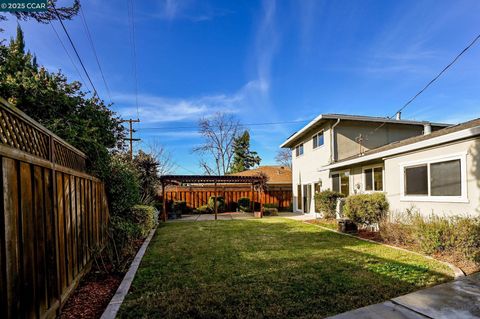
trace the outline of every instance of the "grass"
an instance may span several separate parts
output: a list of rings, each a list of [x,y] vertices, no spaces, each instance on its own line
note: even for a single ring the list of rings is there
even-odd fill
[[[245,318],[324,317],[378,302],[428,286],[451,280],[453,275],[449,268],[443,264],[416,255],[334,233],[316,226],[282,218],[267,218],[260,220],[247,220],[168,223],[159,227],[146,253],[129,292],[119,312],[119,318]]]

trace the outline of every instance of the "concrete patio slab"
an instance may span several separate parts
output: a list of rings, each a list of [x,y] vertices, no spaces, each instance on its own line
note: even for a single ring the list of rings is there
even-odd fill
[[[389,301],[382,303],[369,306],[361,308],[338,315],[329,318],[342,319],[382,319],[386,318],[395,319],[421,319],[428,318],[404,307],[393,303]]]
[[[460,278],[454,281],[429,288],[398,297],[386,302],[361,308],[331,317],[329,318],[339,319],[362,318],[366,319],[389,318],[437,318],[441,319],[446,318],[467,318],[480,318],[480,273]]]
[[[473,275],[461,278],[452,282],[444,284],[427,289],[421,290],[411,294],[392,299],[396,303],[423,314],[432,318],[480,318],[480,272]]]

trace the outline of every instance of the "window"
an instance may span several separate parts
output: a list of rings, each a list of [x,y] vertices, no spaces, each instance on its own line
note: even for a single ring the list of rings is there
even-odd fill
[[[313,149],[317,148],[318,147],[323,145],[324,143],[324,131],[322,131],[315,135],[314,135],[312,139],[313,143]]]
[[[301,185],[297,185],[297,210],[302,210],[302,204],[303,200],[302,195],[302,187]]]
[[[428,172],[427,165],[420,165],[422,166],[410,167],[405,168],[405,195],[428,195]]]
[[[403,197],[414,197],[418,200],[460,201],[467,201],[466,192],[466,179],[465,156],[455,156],[453,157],[427,161],[420,163],[409,164],[402,166],[403,174]]]
[[[303,155],[304,152],[303,143],[295,147],[296,155],[297,157],[301,155]]]
[[[344,172],[340,173],[332,174],[332,190],[336,192],[339,192],[347,196],[349,195],[349,188],[350,190],[349,183],[349,176],[347,172]]]
[[[314,183],[314,190],[315,194],[320,193],[321,191],[321,187],[320,183]]]
[[[383,191],[383,168],[381,167],[373,167],[375,168],[370,168],[364,169],[364,187],[365,191]]]

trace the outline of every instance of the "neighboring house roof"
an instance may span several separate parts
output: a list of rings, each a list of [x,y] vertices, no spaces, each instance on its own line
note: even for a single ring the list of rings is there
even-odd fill
[[[321,114],[318,116],[297,132],[291,135],[280,147],[293,147],[292,143],[296,140],[311,128],[316,125],[320,124],[327,120],[344,120],[364,122],[389,123],[409,125],[422,125],[429,124],[433,127],[447,127],[452,124],[436,123],[427,121],[399,120],[393,118],[381,117],[364,116],[358,115],[336,114]]]
[[[369,150],[360,155],[353,156],[339,161],[323,167],[322,170],[342,168],[348,166],[364,162],[381,159],[382,158],[401,154],[407,152],[426,148],[451,142],[477,136],[480,135],[480,118],[478,118],[467,122],[452,126],[433,132],[427,135],[421,135],[402,140]]]
[[[290,168],[283,166],[260,166],[257,168],[237,173],[229,174],[236,176],[252,176],[256,175],[260,173],[264,173],[268,178],[267,184],[292,184],[292,173]]]

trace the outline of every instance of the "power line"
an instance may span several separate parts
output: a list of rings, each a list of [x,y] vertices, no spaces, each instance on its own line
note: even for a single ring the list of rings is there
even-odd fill
[[[76,55],[91,85],[94,91],[95,95],[99,96],[95,87],[92,81],[88,72],[85,67],[81,58],[74,44],[72,39],[69,34],[63,22],[63,21],[56,8],[53,4],[53,8],[64,31]]]
[[[88,24],[85,17],[83,10],[83,6],[80,6],[80,11],[84,28],[91,47],[93,52],[99,69],[108,95],[111,102],[113,103],[109,87],[106,80],[105,76],[100,63],[94,43],[91,34],[89,30]]]
[[[274,122],[254,123],[249,123],[243,124],[241,125],[248,126],[257,126],[278,125],[289,124],[302,123],[309,122],[312,120],[301,120],[297,121],[292,121]],[[189,129],[198,129],[198,126],[186,126],[182,127],[170,127],[172,128],[164,127],[151,127],[139,128],[142,130],[150,130],[148,129],[157,130],[168,130]]]
[[[387,117],[388,120],[396,116],[396,114],[399,114],[409,105],[420,95],[425,91],[438,79],[452,66],[456,63],[459,58],[471,48],[480,38],[480,34],[478,34],[460,53],[456,55],[454,59],[446,66],[430,81],[419,91],[408,101],[396,112],[391,117]],[[369,133],[369,135],[372,134],[385,125],[387,122],[385,121],[379,125],[379,126]]]
[[[129,40],[132,47],[132,66],[134,82],[135,100],[137,112],[137,118],[139,118],[138,94],[138,81],[137,58],[136,48],[135,27],[134,4],[134,0],[127,0],[127,4],[129,24],[130,28],[129,29],[130,34],[129,35]]]
[[[86,83],[83,78],[78,68],[70,54],[64,44],[62,40],[54,26],[50,20],[49,23],[51,26],[56,36],[59,41],[65,52],[72,64],[78,75],[83,84],[86,85]]]

